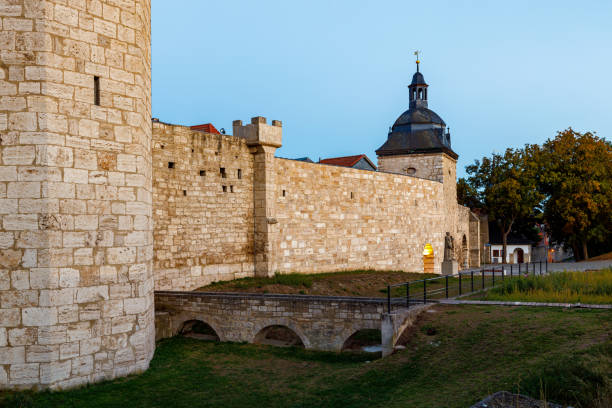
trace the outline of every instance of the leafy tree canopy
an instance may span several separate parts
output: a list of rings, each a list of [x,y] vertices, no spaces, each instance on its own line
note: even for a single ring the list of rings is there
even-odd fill
[[[526,147],[525,149],[507,149],[504,154],[494,154],[490,157],[485,157],[480,161],[476,160],[473,164],[466,167],[466,171],[469,175],[466,183],[471,187],[470,192],[475,191],[478,199],[483,205],[484,210],[489,214],[490,219],[496,221],[502,231],[503,247],[504,254],[506,253],[507,237],[511,230],[519,224],[523,227],[527,224],[526,220],[532,220],[536,217],[539,205],[543,198],[537,187],[537,167],[532,163],[534,152]]]
[[[538,184],[540,191],[547,196],[544,206],[544,217],[553,240],[573,248],[574,252],[579,258],[588,259],[589,255],[588,246],[592,244],[601,247],[601,243],[608,243],[608,250],[611,250],[612,232],[612,143],[589,132],[579,133],[570,128],[557,134],[555,138],[547,140],[537,153],[540,170]]]

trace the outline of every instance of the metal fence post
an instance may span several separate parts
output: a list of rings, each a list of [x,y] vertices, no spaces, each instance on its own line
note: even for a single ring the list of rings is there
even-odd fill
[[[510,278],[514,277],[513,276],[513,264],[510,264]]]
[[[474,273],[475,272],[471,271],[471,292],[474,292]]]
[[[520,277],[521,274],[521,264],[519,261],[518,266],[518,273]]]
[[[493,267],[492,274],[492,287],[495,286],[495,270]],[[503,266],[502,267],[503,269]]]
[[[505,268],[502,267],[502,275],[501,273],[502,277],[502,282],[506,281],[505,280]]]
[[[391,311],[391,288],[388,284],[387,289],[387,306],[388,312],[390,315]]]
[[[546,260],[545,266],[546,270],[545,271],[547,275],[548,273],[548,257]]]
[[[486,288],[485,287],[485,272],[486,268],[485,268],[482,270],[481,271],[482,285],[482,289]]]
[[[461,273],[459,273],[459,296],[463,295],[462,294],[462,282]]]
[[[445,292],[447,300],[449,296],[449,291],[448,284],[449,282],[448,275],[446,275],[445,280]]]
[[[425,305],[427,300],[426,287],[426,279],[424,279],[423,282],[423,298],[424,299],[423,301]]]

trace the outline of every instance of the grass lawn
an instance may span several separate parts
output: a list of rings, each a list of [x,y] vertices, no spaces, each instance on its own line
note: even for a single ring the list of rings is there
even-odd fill
[[[439,306],[424,314],[412,331],[405,349],[385,359],[370,361],[371,356],[358,353],[329,353],[246,344],[214,343],[179,337],[160,342],[149,370],[145,374],[67,392],[31,394],[0,394],[0,406],[21,401],[25,407],[265,407],[449,407],[466,408],[488,394],[501,390],[512,390],[538,397],[544,392],[549,401],[570,403],[579,408],[603,408],[611,405],[595,404],[595,399],[612,401],[612,315],[609,311],[479,306]]]
[[[558,272],[543,276],[530,276],[526,278],[515,278],[506,281],[501,285],[488,291],[473,295],[470,299],[485,300],[522,301],[568,303],[612,304],[612,267],[598,271],[576,272]]]

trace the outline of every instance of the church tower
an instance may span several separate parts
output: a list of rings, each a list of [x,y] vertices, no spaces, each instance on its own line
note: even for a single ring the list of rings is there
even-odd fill
[[[456,163],[459,156],[452,150],[450,132],[445,123],[440,116],[428,108],[428,86],[420,69],[420,62],[417,54],[416,69],[409,87],[409,109],[400,115],[388,133],[388,139],[377,151],[379,171],[395,173],[432,180],[442,183],[443,199],[446,217],[446,231],[454,233],[457,216],[456,171]]]
[[[144,371],[148,366],[155,348],[152,259],[151,73],[150,0],[110,0],[82,1],[48,0],[11,0],[0,5],[0,141],[0,389],[47,388],[67,388]]]

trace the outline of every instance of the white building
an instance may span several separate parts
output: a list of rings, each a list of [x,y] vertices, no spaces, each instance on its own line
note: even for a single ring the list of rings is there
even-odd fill
[[[531,249],[532,247],[530,243],[524,243],[522,244],[507,244],[506,263],[526,263],[531,261],[532,254]],[[492,263],[502,263],[503,253],[503,245],[496,243],[492,243],[490,247]]]

